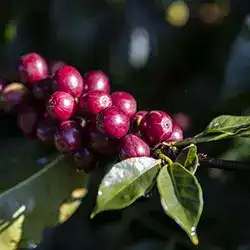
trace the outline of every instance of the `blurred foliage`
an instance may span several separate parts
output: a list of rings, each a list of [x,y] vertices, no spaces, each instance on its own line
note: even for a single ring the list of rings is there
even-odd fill
[[[186,136],[199,132],[206,126],[211,119],[220,114],[249,114],[250,86],[250,5],[249,1],[228,0],[204,1],[138,0],[71,0],[57,0],[17,1],[11,0],[1,2],[0,29],[0,76],[10,81],[19,79],[16,70],[19,55],[32,51],[40,53],[49,60],[60,59],[79,68],[83,72],[95,68],[101,68],[110,76],[113,89],[127,90],[134,94],[143,109],[162,109],[173,114],[181,112],[188,116],[191,124],[186,132]],[[106,212],[97,216],[93,221],[89,222],[89,211],[93,204],[95,195],[94,190],[89,193],[88,204],[84,200],[74,216],[64,224],[44,233],[44,239],[39,248],[44,250],[87,249],[166,250],[182,250],[193,249],[187,238],[175,224],[165,216],[158,202],[158,194],[154,193],[150,200],[144,199],[122,212]],[[204,212],[198,229],[200,241],[199,249],[224,250],[250,249],[249,236],[250,232],[249,197],[250,187],[248,174],[207,169],[198,169],[198,177],[204,192]],[[27,161],[35,161],[28,152],[33,147],[29,141],[25,147],[13,119],[1,116],[1,157],[0,168],[6,170],[1,177],[0,189],[13,186],[23,179],[25,174],[32,175],[38,169],[20,170],[26,166],[21,164],[15,171],[8,167],[13,159],[12,151],[25,155]],[[238,139],[231,142],[219,142],[212,145],[208,144],[201,145],[197,151],[206,152],[212,156],[222,156],[228,159],[243,159],[249,161],[249,140]],[[102,170],[90,177],[94,183],[98,183]],[[39,149],[37,158],[44,154]]]

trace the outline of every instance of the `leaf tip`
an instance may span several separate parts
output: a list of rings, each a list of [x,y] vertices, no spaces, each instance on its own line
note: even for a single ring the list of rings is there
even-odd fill
[[[192,243],[196,246],[199,244],[199,240],[197,235],[196,234],[192,236],[191,239]]]
[[[94,212],[92,212],[90,216],[90,219],[93,219],[95,217],[96,213]]]
[[[92,219],[100,212],[95,208],[90,215],[90,219]]]

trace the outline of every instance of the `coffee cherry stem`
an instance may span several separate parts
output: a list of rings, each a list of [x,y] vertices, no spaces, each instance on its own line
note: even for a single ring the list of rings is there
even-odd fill
[[[224,170],[235,171],[250,171],[250,163],[248,162],[239,161],[227,160],[216,158],[210,157],[203,153],[199,153],[198,156],[199,163],[202,167],[218,169]],[[170,165],[172,164],[172,160],[163,153],[162,154],[162,150],[164,150],[164,146],[170,147],[174,147],[170,144],[168,143],[162,143],[160,149],[159,148],[154,151],[154,156],[162,160],[164,164],[168,164]],[[178,150],[175,147],[172,149]]]
[[[173,163],[171,159],[169,157],[162,153],[162,151],[158,149],[158,150],[155,151],[154,154],[157,158],[161,159],[164,165],[167,164],[171,166]]]
[[[217,140],[228,139],[231,137],[229,135],[225,133],[226,134],[219,134],[215,137],[214,135],[205,135],[201,133],[202,134],[197,135],[197,136],[184,139],[184,140],[172,142],[163,142],[164,145],[168,145],[168,146],[172,145],[176,147],[182,147],[187,146],[191,144],[205,143]]]

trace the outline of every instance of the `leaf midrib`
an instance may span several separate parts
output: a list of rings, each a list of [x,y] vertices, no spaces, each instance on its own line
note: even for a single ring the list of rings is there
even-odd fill
[[[175,181],[175,178],[171,177],[174,176],[173,173],[172,168],[171,171],[171,176],[170,174],[171,179],[173,179],[174,190],[176,191],[177,189],[177,192],[175,192],[177,198],[179,203],[183,209],[185,213],[185,215],[186,215],[188,219],[189,217],[188,221],[189,221],[190,217],[189,219],[190,216],[187,216],[189,214],[185,212],[187,211],[185,210],[187,210],[183,205],[181,201],[179,192],[178,191],[177,185]],[[195,224],[194,226],[196,227],[198,223],[199,219],[199,214],[200,216],[202,206],[199,206],[198,214],[197,214],[198,216],[194,222]],[[179,167],[183,169],[184,171],[188,171],[186,169],[179,164],[177,164],[178,166]],[[195,180],[194,180],[194,182],[198,182]],[[191,220],[192,221],[193,221],[192,217]],[[198,191],[199,195],[200,196],[200,194]],[[190,174],[189,171],[188,174]],[[195,183],[197,184],[199,183]],[[199,198],[200,201],[200,197]]]
[[[2,198],[15,190],[16,190],[22,187],[31,182],[35,179],[39,177],[41,175],[46,172],[56,164],[61,161],[64,157],[64,155],[60,155],[62,156],[56,157],[56,159],[51,162],[45,167],[41,170],[34,174],[28,178],[19,183],[11,188],[5,191],[1,194],[0,195],[0,199],[2,199]]]

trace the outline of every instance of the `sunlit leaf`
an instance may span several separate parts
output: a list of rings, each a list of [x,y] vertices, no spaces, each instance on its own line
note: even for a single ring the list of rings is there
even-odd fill
[[[0,226],[0,249],[9,250],[13,250],[17,248],[22,236],[22,229],[25,217],[23,213],[24,206],[21,206],[12,217],[9,221],[2,221],[1,219]]]
[[[147,157],[140,157],[136,158],[131,158],[120,162],[112,166],[110,170],[104,177],[99,187],[97,197],[96,206],[94,210],[91,215],[91,218],[102,211],[120,209],[125,208],[133,203],[137,199],[145,194],[145,193],[152,184],[153,180],[154,180],[159,169],[159,161],[153,158]]]
[[[249,131],[250,127],[250,116],[236,116],[226,115],[222,115],[212,120],[204,132],[205,134],[214,133],[222,133],[230,135],[234,135],[239,134],[239,135],[244,132]]]
[[[195,136],[191,138],[187,138],[182,141],[178,141],[173,143],[176,147],[180,146],[200,143],[214,141],[231,138],[236,137],[250,137],[250,116],[238,116],[226,115],[222,115],[218,117],[217,117],[212,120],[204,131]]]
[[[77,188],[86,186],[86,175],[76,172],[75,169],[67,165],[64,156],[59,156],[48,165],[27,179],[21,182],[12,188],[4,192],[0,196],[0,218],[3,223],[8,223],[13,220],[13,216],[21,207],[24,220],[21,229],[22,236],[20,245],[23,247],[27,247],[30,242],[38,244],[42,235],[43,231],[46,227],[52,226],[64,221],[60,216],[61,208],[61,204],[64,203],[67,198],[71,196],[72,191]],[[0,232],[0,243],[11,240],[13,243],[21,231],[17,230],[10,235],[6,229]],[[78,206],[76,206],[68,210],[67,218],[75,211]],[[8,228],[10,230],[15,224],[11,222]]]

